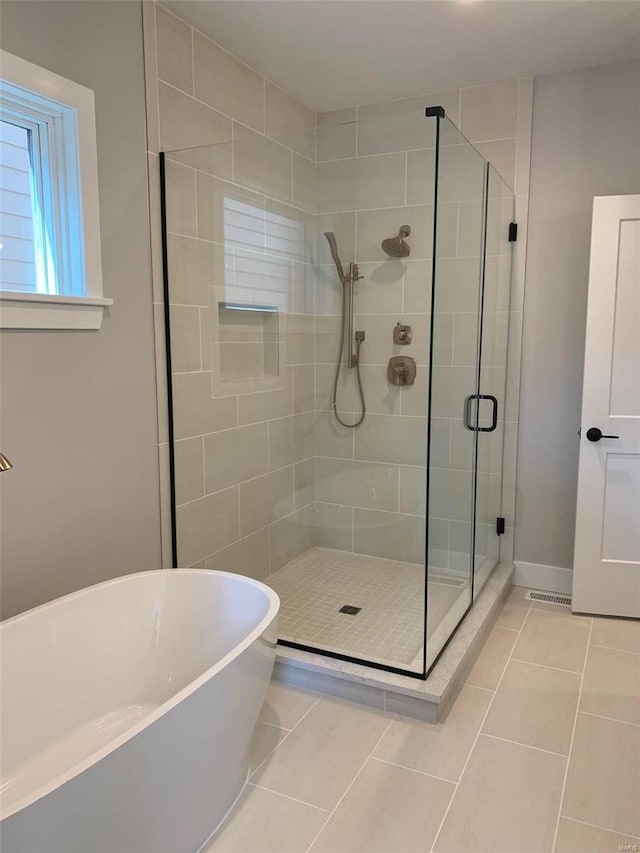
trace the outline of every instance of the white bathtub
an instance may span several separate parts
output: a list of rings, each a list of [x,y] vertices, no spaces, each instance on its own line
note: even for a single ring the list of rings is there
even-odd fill
[[[5,853],[191,853],[200,849],[232,806],[246,779],[251,736],[274,664],[279,598],[262,583],[236,575],[204,570],[146,571],[90,587],[18,616],[0,624],[2,694],[1,699],[0,848]]]

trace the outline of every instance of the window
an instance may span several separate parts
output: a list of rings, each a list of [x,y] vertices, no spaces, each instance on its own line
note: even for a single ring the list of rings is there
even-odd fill
[[[100,327],[104,307],[113,301],[103,298],[102,287],[97,182],[97,159],[93,91],[5,52],[0,51],[0,325],[4,328],[63,328],[94,329]]]

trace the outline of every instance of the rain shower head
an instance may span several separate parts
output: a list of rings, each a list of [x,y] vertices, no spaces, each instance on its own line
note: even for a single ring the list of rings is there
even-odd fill
[[[338,253],[337,244],[334,232],[324,232],[324,235],[328,242],[333,260],[337,270],[340,279],[344,284],[345,276],[342,264]]]
[[[410,256],[410,245],[406,243],[404,238],[410,235],[411,231],[411,227],[407,225],[402,225],[397,236],[383,240],[381,244],[382,248],[387,255],[392,258],[403,258]]]

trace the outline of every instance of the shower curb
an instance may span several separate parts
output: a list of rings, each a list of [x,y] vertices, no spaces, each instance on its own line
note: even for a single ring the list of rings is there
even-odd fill
[[[333,696],[432,723],[437,723],[443,719],[471,669],[512,588],[514,564],[499,564],[487,581],[474,606],[461,625],[428,678],[424,681],[296,649],[278,645],[273,678],[285,684]]]

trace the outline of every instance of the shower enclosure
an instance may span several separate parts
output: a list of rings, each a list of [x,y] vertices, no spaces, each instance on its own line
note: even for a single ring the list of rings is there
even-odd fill
[[[280,643],[425,679],[500,559],[503,442],[514,204],[513,192],[437,106],[399,116],[319,126],[304,136],[282,129],[274,140],[233,123],[233,137],[210,146],[161,154],[174,564],[240,572],[263,580],[281,595]]]

